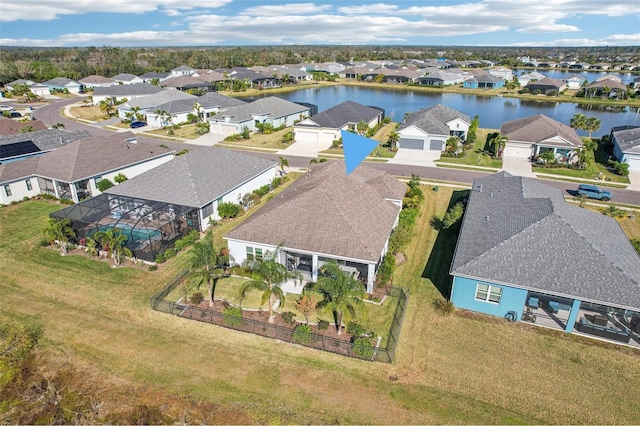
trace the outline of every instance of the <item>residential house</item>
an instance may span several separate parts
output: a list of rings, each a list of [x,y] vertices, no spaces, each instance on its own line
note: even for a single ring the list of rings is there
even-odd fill
[[[553,151],[557,160],[561,162],[576,162],[575,150],[583,146],[583,142],[574,129],[566,125],[541,114],[501,123],[500,134],[508,138],[503,155],[507,156],[525,158],[534,158],[546,151]]]
[[[520,84],[520,86],[524,87],[533,82],[544,79],[546,76],[543,74],[536,71],[534,71],[529,73],[523,74],[517,77]]]
[[[635,77],[632,82],[632,88],[638,90],[636,89],[640,89],[640,77]]]
[[[594,97],[613,98],[617,99],[620,98],[624,99],[626,96],[627,87],[617,78],[608,77],[596,81],[585,86],[584,85],[585,97]]]
[[[437,70],[416,78],[415,81],[416,84],[420,84],[432,86],[446,86],[458,84],[462,84],[465,79],[462,74],[451,72]]]
[[[231,256],[239,265],[248,258],[261,257],[268,251],[274,252],[279,249],[277,260],[289,270],[299,272],[305,281],[318,281],[319,269],[327,262],[336,260],[345,273],[353,274],[366,285],[367,293],[373,291],[377,269],[387,250],[389,236],[397,224],[406,185],[382,171],[361,165],[347,176],[343,161],[333,161],[315,165],[305,174],[224,237],[227,241]]]
[[[506,67],[502,66],[496,66],[498,67],[493,67],[488,69],[487,72],[488,74],[504,79],[502,80],[510,81],[512,80],[514,75],[512,70]]]
[[[171,77],[162,81],[159,85],[165,89],[182,91],[193,90],[197,90],[207,92],[214,90],[214,84],[199,77],[192,75]]]
[[[156,93],[146,96],[135,98],[117,106],[118,114],[119,118],[127,118],[127,114],[132,113],[136,108],[139,114],[146,116],[148,113],[152,113],[159,109],[162,110],[161,106],[172,101],[189,99],[193,103],[196,96],[184,92],[173,90],[162,90]]]
[[[260,89],[265,89],[279,86],[279,78],[275,77],[272,75],[265,75],[254,71],[248,68],[236,67],[228,70],[227,74],[229,79],[234,80],[244,81],[248,83],[250,87],[254,87]]]
[[[143,83],[147,83],[152,84],[155,82],[161,82],[171,77],[171,73],[169,72],[147,72],[139,76],[142,80]]]
[[[47,129],[43,122],[37,121],[21,123],[2,117],[0,120],[0,128],[4,127],[3,125],[6,120],[12,121],[17,124],[22,124],[41,123],[37,130],[29,132],[15,132],[11,134],[2,133],[0,137],[0,163],[21,160],[48,152],[66,145],[77,140],[89,137],[91,135],[87,130],[75,131],[69,131],[58,129]]]
[[[566,202],[561,191],[548,186],[536,179],[512,176],[507,171],[474,180],[467,204],[450,271],[453,278],[450,301],[458,308],[506,318],[511,321],[528,321],[538,325],[617,342],[638,344],[640,336],[629,331],[630,321],[640,310],[640,258],[615,219]]]
[[[171,70],[171,77],[190,76],[191,76],[197,73],[197,70],[188,66],[183,65],[175,68]]]
[[[481,73],[483,74],[478,74],[471,78],[467,79],[463,82],[463,88],[482,89],[488,89],[499,88],[504,87],[505,81],[502,77],[495,76],[487,73]]]
[[[244,126],[251,131],[255,131],[259,128],[255,125],[269,123],[275,128],[282,126],[291,126],[299,120],[303,120],[309,116],[310,107],[303,105],[272,96],[272,97],[259,98],[254,101],[224,108],[221,112],[209,118],[211,132],[221,134],[236,134],[241,133]]]
[[[108,87],[115,84],[119,84],[115,80],[99,75],[91,75],[79,80],[78,82],[83,84],[85,88],[104,87]]]
[[[143,79],[133,74],[127,73],[120,73],[110,78],[117,84],[124,85],[139,84],[144,82]]]
[[[173,156],[174,149],[168,148],[169,144],[165,141],[137,138],[129,132],[106,136],[94,136],[78,140],[42,155],[18,161],[13,161],[0,165],[0,185],[4,186],[4,190],[0,196],[0,203],[5,204],[9,202],[21,200],[23,196],[30,196],[43,193],[52,195],[57,198],[77,201],[100,194],[96,184],[103,179],[113,180],[115,176],[121,173],[130,178],[170,160]]]
[[[555,92],[557,95],[566,89],[566,84],[564,80],[547,77],[545,77],[537,81],[528,83],[526,87],[530,93],[535,94],[542,94],[546,95]]]
[[[578,63],[574,63],[569,65],[568,68],[570,70],[585,70],[589,68],[590,66],[591,65],[585,62],[580,62]]]
[[[614,147],[613,154],[617,161],[621,163],[629,163],[629,171],[640,171],[640,126],[619,126],[621,127],[616,127],[611,130],[610,137]]]
[[[0,136],[11,135],[29,131],[29,132],[47,130],[47,126],[41,120],[23,121],[13,120],[13,119],[0,115]]]
[[[62,77],[58,77],[51,79],[41,83],[49,88],[49,92],[56,91],[67,91],[72,94],[78,94],[82,92],[84,88],[83,84],[77,81],[68,78]]]
[[[553,61],[542,61],[537,64],[537,68],[546,68],[544,69],[553,68],[557,68],[559,64]]]
[[[452,136],[456,136],[463,140],[466,139],[471,120],[469,116],[444,105],[439,104],[434,106],[422,109],[408,115],[398,129],[400,137],[399,144],[400,149],[426,150],[437,152],[443,152],[446,148],[446,141]]]
[[[42,83],[37,83],[29,87],[32,93],[38,97],[39,98],[44,98],[50,95],[51,94],[50,89],[50,87]]]
[[[18,79],[4,85],[5,89],[12,91],[13,91],[15,86],[20,85],[26,85],[29,87],[34,86],[35,82],[25,79]]]
[[[601,71],[608,70],[611,66],[610,64],[606,63],[596,63],[598,64],[594,64],[590,65],[588,69],[591,70]]]
[[[109,99],[116,103],[124,101],[129,101],[138,98],[155,94],[164,90],[163,88],[146,83],[137,83],[139,84],[116,85],[108,87],[95,87],[92,95],[93,103],[94,105],[98,105],[102,100]]]
[[[355,131],[358,123],[364,122],[371,128],[381,122],[384,117],[384,110],[372,107],[362,105],[352,101],[346,101],[318,114],[312,116],[294,125],[294,137],[296,142],[329,145],[335,140],[340,139],[342,130]]]
[[[575,74],[571,76],[570,76],[565,79],[565,83],[566,83],[568,89],[573,90],[577,90],[581,88],[585,83],[587,80],[586,78],[580,75]]]
[[[219,219],[217,208],[221,203],[238,203],[244,195],[271,183],[276,174],[276,162],[221,148],[190,146],[190,151],[111,188],[98,196],[52,214],[51,217],[71,219],[78,238],[91,237],[97,230],[118,229],[127,237],[126,244],[136,258],[151,261],[171,247],[175,241],[193,231],[203,231],[210,225],[210,220]]]
[[[189,98],[179,99],[173,100],[163,104],[158,105],[155,109],[151,109],[146,112],[146,117],[149,127],[154,128],[160,128],[168,125],[168,117],[170,116],[173,123],[180,123],[188,121],[188,114],[200,115],[202,120],[208,120],[209,117],[215,115],[228,108],[246,104],[246,102],[242,100],[230,97],[213,92],[210,92],[198,97],[189,95]],[[200,105],[200,111],[196,110],[195,105]],[[184,93],[176,91],[169,91],[171,92]]]

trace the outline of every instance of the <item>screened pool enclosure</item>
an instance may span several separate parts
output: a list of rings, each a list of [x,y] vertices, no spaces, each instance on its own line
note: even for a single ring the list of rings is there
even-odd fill
[[[112,194],[104,193],[95,197],[50,214],[50,217],[58,219],[70,219],[76,235],[76,240],[93,237],[96,232],[111,229],[119,229],[127,238],[126,245],[134,254],[136,258],[148,261],[153,261],[158,253],[162,253],[178,239],[186,235],[192,230],[200,230],[199,216],[197,208]]]

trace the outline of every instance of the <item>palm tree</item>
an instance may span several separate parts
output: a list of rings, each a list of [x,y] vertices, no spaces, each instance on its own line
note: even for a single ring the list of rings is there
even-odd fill
[[[135,106],[131,108],[131,111],[136,122],[137,121],[142,121],[144,117],[143,116],[143,115],[139,113],[141,109],[141,107],[137,106]]]
[[[47,219],[45,227],[42,232],[49,243],[54,243],[59,246],[61,254],[63,255],[67,254],[67,246],[69,239],[75,237],[75,233],[71,226],[71,219],[66,219],[58,220],[54,218]]]
[[[153,112],[155,113],[159,118],[161,122],[161,127],[163,128],[167,126],[170,115],[167,111],[158,109]]]
[[[253,289],[262,291],[262,295],[261,306],[268,302],[269,318],[270,323],[274,323],[273,305],[276,300],[280,299],[280,306],[284,306],[285,302],[285,297],[280,285],[290,278],[301,280],[301,274],[288,271],[286,267],[277,261],[280,249],[279,247],[274,251],[265,251],[261,257],[247,258],[243,264],[243,268],[252,274],[253,279],[244,282],[240,289],[239,293],[241,299],[245,297],[247,291]]]
[[[195,111],[198,118],[198,122],[203,122],[207,121],[205,119],[204,107],[203,109],[202,105],[197,102],[195,102],[193,106],[193,110]]]
[[[447,152],[454,153],[455,153],[458,147],[459,139],[457,136],[450,136],[446,141],[446,148]]]
[[[112,228],[105,231],[100,231],[95,233],[94,237],[108,253],[109,256],[112,257],[114,263],[114,267],[120,266],[126,255],[127,256],[132,257],[133,255],[132,251],[124,245],[127,240],[127,236],[120,231],[120,229]]]
[[[584,114],[578,113],[573,115],[573,116],[570,120],[570,127],[576,130],[583,130],[585,127],[586,121],[586,117]]]
[[[392,151],[394,151],[397,149],[397,145],[400,139],[400,134],[394,131],[389,134],[388,138],[388,142]]]
[[[281,171],[284,176],[284,166],[289,167],[288,159],[285,158],[281,156],[280,155],[279,159]]]
[[[335,316],[338,335],[342,333],[341,329],[343,317],[345,313],[351,318],[355,318],[355,306],[361,302],[365,292],[364,286],[353,275],[344,273],[336,262],[332,261],[324,264],[319,271],[323,276],[319,278],[317,282],[313,288],[322,294],[323,299],[318,305],[319,308],[327,307],[332,310]]]
[[[110,98],[106,98],[99,102],[99,104],[100,110],[107,116],[109,117],[113,115],[113,108],[114,110],[113,100]]]
[[[356,128],[358,134],[362,136],[365,134],[368,128],[368,126],[366,122],[365,121],[361,121],[357,123]]]
[[[501,135],[500,133],[496,133],[492,139],[490,141],[490,145],[494,150],[496,158],[497,157],[501,157],[504,149],[508,141],[508,137],[506,136]]]
[[[214,302],[214,294],[216,285],[219,279],[223,274],[223,269],[218,263],[218,259],[215,250],[212,237],[213,227],[211,227],[211,234],[207,234],[205,238],[191,249],[188,260],[188,268],[191,273],[189,279],[190,283],[196,285],[198,289],[204,284],[207,289],[207,294],[209,298],[209,307],[212,307]]]
[[[587,118],[585,123],[584,130],[588,130],[588,137],[591,138],[591,135],[593,131],[597,131],[600,127],[601,123],[601,120],[596,117],[591,117]]]

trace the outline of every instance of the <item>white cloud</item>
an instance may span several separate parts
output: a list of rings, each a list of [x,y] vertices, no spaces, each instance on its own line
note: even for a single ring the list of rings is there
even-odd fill
[[[331,9],[331,5],[316,5],[313,3],[289,3],[291,4],[275,5],[266,5],[258,6],[246,9],[241,12],[240,15],[251,16],[271,16],[294,15],[308,15],[325,11]]]
[[[601,39],[590,39],[586,38],[572,39],[561,39],[550,41],[531,41],[511,44],[508,46],[524,46],[555,47],[580,47],[603,46],[621,45],[628,46],[632,46],[640,44],[640,33],[635,34],[613,34]]]
[[[148,0],[140,1],[118,0],[100,1],[78,0],[52,0],[35,2],[36,1],[10,1],[2,3],[2,13],[0,17],[0,21],[9,22],[21,20],[38,21],[52,20],[63,15],[76,15],[95,12],[102,13],[120,13],[137,14],[151,12],[163,9],[171,10],[190,9],[203,7],[203,2],[196,0]],[[219,8],[234,0],[208,0],[205,4],[207,9]]]
[[[337,8],[339,12],[349,15],[370,14],[392,14],[397,12],[399,6],[390,4],[377,3],[375,4],[355,6],[349,6]]]
[[[517,30],[517,32],[526,33],[545,33],[568,32],[577,32],[581,30],[574,25],[554,24],[548,24],[546,25],[540,25],[521,28]]]

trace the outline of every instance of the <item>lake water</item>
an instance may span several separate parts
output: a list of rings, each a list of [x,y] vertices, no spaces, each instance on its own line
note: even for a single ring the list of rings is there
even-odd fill
[[[350,100],[364,105],[384,108],[386,115],[396,122],[401,122],[406,112],[414,112],[422,108],[442,104],[473,117],[478,114],[481,128],[499,129],[502,122],[539,114],[543,114],[560,122],[568,125],[572,116],[578,112],[590,117],[598,117],[601,121],[601,128],[592,135],[599,136],[609,133],[612,127],[623,125],[640,125],[640,115],[638,108],[594,106],[560,102],[533,101],[493,96],[485,96],[451,93],[437,93],[417,92],[401,89],[392,89],[355,86],[324,86],[303,89],[287,93],[277,94],[278,97],[292,101],[310,103],[318,106],[319,113],[345,101]],[[578,133],[586,136],[585,132]]]

